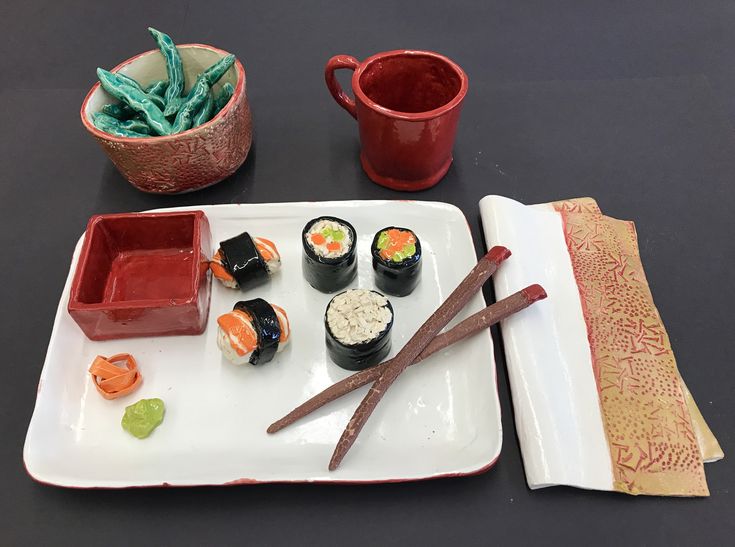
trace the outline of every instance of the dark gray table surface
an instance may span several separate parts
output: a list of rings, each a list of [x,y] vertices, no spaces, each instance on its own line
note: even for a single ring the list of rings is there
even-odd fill
[[[332,101],[323,83],[322,68],[330,55],[344,53],[363,58],[374,52],[398,48],[432,49],[461,63],[471,80],[456,145],[454,165],[441,185],[411,198],[451,202],[467,215],[478,252],[483,251],[477,201],[492,192],[530,203],[592,195],[609,215],[637,221],[646,273],[673,344],[681,372],[726,453],[735,454],[735,346],[732,331],[735,182],[735,4],[727,1],[663,1],[313,2],[164,1],[70,2],[5,0],[0,6],[0,204],[2,380],[0,386],[1,463],[0,544],[137,544],[339,544],[432,545],[561,543],[636,544],[728,544],[735,533],[732,491],[735,475],[729,459],[707,466],[710,499],[658,499],[558,488],[532,492],[527,489],[515,431],[502,349],[498,346],[498,368],[504,432],[503,450],[497,466],[481,476],[416,483],[363,486],[287,485],[115,491],[73,491],[35,484],[24,472],[21,452],[55,311],[77,239],[91,214],[195,204],[343,199],[399,199],[408,197],[373,185],[359,169],[356,123]],[[148,25],[168,31],[178,42],[205,42],[235,52],[245,64],[255,127],[255,144],[245,165],[230,179],[207,190],[180,196],[150,196],[134,190],[116,171],[79,123],[78,109],[98,66],[109,67],[151,46]]]

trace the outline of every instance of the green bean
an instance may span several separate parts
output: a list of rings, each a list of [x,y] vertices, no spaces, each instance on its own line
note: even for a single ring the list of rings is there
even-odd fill
[[[149,85],[144,91],[148,94],[152,94],[163,98],[164,93],[168,86],[168,80],[158,80]]]
[[[119,79],[125,83],[137,89],[142,92],[145,92],[138,82],[134,79],[120,72],[115,72]]]
[[[215,112],[219,112],[227,104],[234,93],[234,87],[228,82],[222,85],[222,89],[215,101]]]
[[[160,109],[162,110],[165,108],[165,104],[163,98],[156,94],[150,94],[141,87],[136,80],[121,73],[117,71],[117,77],[125,83],[135,88],[141,92],[146,94],[151,101]]]
[[[165,103],[163,98],[157,95],[153,94],[147,94],[143,92],[147,99],[155,105],[162,111],[165,107]]]
[[[220,79],[233,65],[235,61],[235,56],[230,53],[212,65],[204,72],[204,74],[210,87],[220,80]]]
[[[138,119],[133,118],[133,119],[123,121],[119,121],[120,126],[125,129],[133,131],[147,135],[151,135],[152,131],[151,129],[144,120]]]
[[[158,108],[162,110],[165,108],[165,104],[163,98],[155,94],[148,94],[140,85],[136,80],[119,72],[116,72],[117,77],[123,82],[135,88],[142,93],[149,95],[148,97]]]
[[[166,66],[169,84],[165,92],[164,97],[166,104],[164,113],[167,117],[175,112],[171,108],[172,100],[177,97],[181,97],[184,86],[184,79],[183,64],[180,56],[175,44],[169,36],[155,29],[149,27],[149,31],[157,43],[166,62]]]
[[[152,131],[145,121],[141,120],[132,119],[130,120],[120,122],[121,127],[133,131],[147,135],[151,135]]]
[[[136,132],[145,135],[151,135],[151,130],[143,120],[132,119],[128,120],[120,120],[101,112],[95,114],[95,119],[100,120],[104,123],[113,125],[123,129]]]
[[[214,109],[214,100],[211,90],[207,95],[204,103],[198,112],[194,117],[192,123],[192,127],[197,127],[210,120],[212,116]]]
[[[118,78],[115,74],[98,67],[97,74],[102,86],[109,94],[126,103],[132,108],[143,115],[147,124],[156,134],[163,135],[167,135],[171,133],[172,129],[171,125],[166,119],[163,113],[149,98],[149,96],[128,85]]]
[[[128,129],[123,128],[120,121],[110,116],[100,113],[93,114],[92,122],[97,128],[109,134],[121,137],[143,138],[147,136],[147,135]]]
[[[166,105],[165,100],[161,97],[157,95],[153,94],[146,94],[148,99],[154,104],[161,110],[163,111],[164,110]]]
[[[212,65],[202,74],[206,79],[210,87],[220,80],[223,75],[232,67],[236,59],[234,55],[228,54]],[[177,98],[168,103],[163,113],[168,117],[177,114],[186,99],[184,98]]]
[[[101,112],[105,114],[113,117],[119,120],[126,120],[131,118],[135,116],[136,112],[128,106],[119,102],[118,104],[106,104],[101,107]]]
[[[104,123],[118,124],[122,121],[102,112],[98,112],[93,114],[93,118],[97,121]]]
[[[153,103],[160,109],[163,110],[165,107],[165,103],[164,99],[160,96],[153,94],[149,94],[144,91],[138,85],[137,89],[147,96],[148,99]],[[121,80],[125,83],[128,82],[124,79]]]
[[[167,118],[175,117],[181,107],[185,101],[187,97],[176,97],[166,104],[167,106],[164,112]],[[165,113],[169,111],[171,113]]]
[[[209,86],[204,75],[200,75],[194,85],[191,89],[184,102],[177,114],[173,126],[173,133],[184,131],[191,127],[193,117],[205,101],[210,90]]]

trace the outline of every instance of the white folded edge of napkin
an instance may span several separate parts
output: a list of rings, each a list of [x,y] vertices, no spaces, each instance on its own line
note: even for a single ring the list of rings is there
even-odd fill
[[[504,245],[513,253],[493,276],[496,298],[504,298],[530,284],[541,283],[548,295],[547,299],[503,321],[501,326],[516,423],[528,486],[533,489],[556,485],[566,485],[589,489],[613,490],[612,464],[603,425],[580,298],[564,236],[561,217],[550,205],[529,207],[510,199],[498,196],[487,196],[480,201],[479,206],[487,246]]]

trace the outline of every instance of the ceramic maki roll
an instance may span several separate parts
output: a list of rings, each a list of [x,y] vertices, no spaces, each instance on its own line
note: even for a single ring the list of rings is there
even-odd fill
[[[276,353],[282,351],[290,338],[290,327],[288,318],[284,310],[278,306],[269,303],[261,298],[237,302],[232,311],[217,318],[218,328],[217,343],[225,358],[237,365],[248,363],[254,365],[266,363],[273,359]]]
[[[413,231],[406,228],[394,227],[387,227],[377,232],[371,246],[372,261],[376,285],[378,289],[393,296],[406,296],[414,290],[420,279],[422,259],[421,245],[418,238]]]
[[[392,306],[385,296],[375,291],[360,289],[351,289],[336,295],[328,304],[325,315],[326,346],[330,358],[340,367],[350,370],[361,370],[382,362],[391,350],[391,333],[394,316]]]
[[[271,276],[279,270],[281,266],[280,255],[274,243],[267,239],[259,237],[251,237],[246,231],[237,236],[221,242],[220,247],[214,255],[210,263],[210,268],[214,276],[227,287],[237,289],[246,290],[267,282]]]
[[[322,292],[327,293],[335,292],[346,287],[354,278],[357,272],[356,241],[356,232],[352,225],[340,218],[325,216],[310,220],[304,228],[302,233],[303,255],[303,272],[304,276],[311,286]]]

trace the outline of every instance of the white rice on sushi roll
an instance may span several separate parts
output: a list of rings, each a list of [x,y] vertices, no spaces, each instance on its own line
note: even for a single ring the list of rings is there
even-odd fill
[[[328,218],[322,218],[313,224],[306,233],[306,241],[316,255],[325,258],[338,258],[346,254],[351,248],[353,243],[350,229],[344,224],[336,220]]]
[[[334,297],[328,305],[325,315],[326,344],[329,356],[337,365],[349,370],[360,370],[379,363],[389,354],[391,346],[391,334],[394,318],[393,308],[387,298],[376,291],[361,289],[351,289],[343,292]]]

